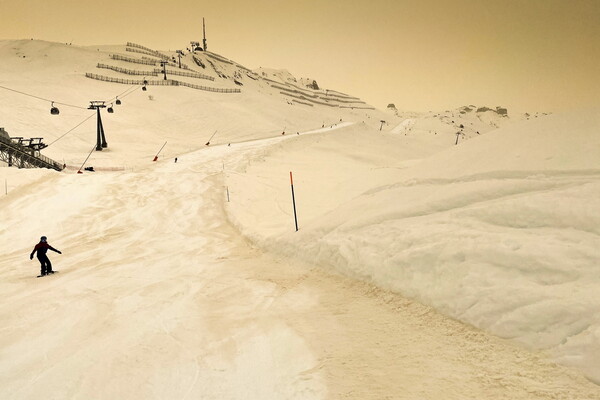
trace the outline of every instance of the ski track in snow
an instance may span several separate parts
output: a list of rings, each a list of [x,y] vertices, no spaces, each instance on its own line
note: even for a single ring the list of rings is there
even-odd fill
[[[315,267],[264,253],[249,243],[226,221],[223,165],[238,165],[267,146],[294,136],[208,148],[180,157],[177,164],[165,162],[131,172],[103,174],[56,174],[22,193],[2,200],[2,209],[9,209],[7,225],[23,227],[14,235],[7,229],[0,231],[3,255],[0,267],[4,278],[0,285],[5,300],[0,306],[2,326],[0,346],[0,399],[78,398],[179,399],[440,399],[488,398],[499,399],[600,399],[600,390],[573,371],[555,365],[540,354],[535,354],[438,314],[430,308],[349,278],[326,273]],[[40,235],[37,209],[59,201],[60,207],[48,219],[50,243],[63,251],[63,255],[49,254],[60,275],[38,280],[33,277],[38,265],[27,260],[31,239]]]

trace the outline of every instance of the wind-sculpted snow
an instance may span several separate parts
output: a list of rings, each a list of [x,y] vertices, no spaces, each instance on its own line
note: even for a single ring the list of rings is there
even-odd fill
[[[305,142],[307,156],[291,146],[273,153],[266,160],[249,168],[247,174],[269,182],[275,180],[271,169],[285,157],[297,176],[296,191],[301,229],[298,233],[288,234],[273,227],[278,224],[289,224],[289,209],[280,214],[262,209],[259,218],[251,218],[236,209],[233,218],[246,234],[270,249],[309,261],[376,284],[431,305],[446,314],[532,348],[550,350],[557,360],[580,368],[592,379],[600,383],[600,349],[600,276],[597,269],[600,259],[600,129],[598,113],[554,116],[498,130],[428,157],[406,168],[391,168],[386,154],[404,156],[400,144],[383,143],[370,160],[371,167],[350,166],[345,160],[357,150],[342,143],[357,136],[330,138],[325,145]],[[315,182],[320,179],[346,187],[346,199]],[[284,192],[269,192],[269,196],[282,203],[286,202]],[[318,157],[326,157],[332,168],[324,171]],[[327,152],[332,142],[337,144],[337,154]]]

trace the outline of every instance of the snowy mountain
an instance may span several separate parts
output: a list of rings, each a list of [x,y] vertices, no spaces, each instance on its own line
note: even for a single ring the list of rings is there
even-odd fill
[[[11,137],[44,137],[42,154],[67,165],[65,171],[0,167],[7,194],[0,198],[0,271],[5,301],[0,308],[3,333],[0,343],[0,398],[38,398],[44,392],[59,398],[98,396],[102,398],[432,398],[600,398],[600,389],[585,378],[599,383],[600,329],[597,266],[600,259],[600,114],[594,109],[569,114],[515,115],[501,107],[474,106],[429,113],[377,110],[354,95],[319,86],[317,78],[296,78],[285,70],[251,69],[217,53],[156,51],[138,44],[85,47],[25,40],[0,42],[0,124]],[[35,280],[37,263],[26,258],[41,234],[64,254],[49,254],[60,274]],[[92,100],[104,100],[115,113],[101,112],[108,148],[96,152],[96,113],[87,108]],[[293,173],[299,232],[295,231],[289,172]],[[76,173],[88,155],[95,172]],[[52,104],[60,109],[60,115],[50,114]],[[159,61],[166,61],[166,81]]]
[[[165,140],[169,140],[168,154],[172,155],[198,148],[217,130],[213,143],[225,143],[271,136],[286,130],[293,132],[312,129],[336,122],[343,118],[377,118],[378,112],[359,99],[333,92],[311,90],[289,82],[283,82],[264,77],[222,56],[208,52],[184,53],[180,60],[187,69],[178,67],[177,52],[160,52],[170,63],[167,67],[168,80],[212,90],[240,90],[240,93],[221,93],[178,86],[165,86],[158,57],[149,55],[149,51],[131,46],[103,46],[80,48],[54,43],[24,40],[0,42],[2,82],[17,90],[49,100],[45,102],[10,91],[3,91],[5,103],[14,103],[15,107],[3,107],[0,116],[4,126],[11,136],[42,136],[50,143],[94,112],[87,110],[90,100],[104,100],[113,105],[120,93],[123,106],[115,108],[115,114],[103,116],[107,140],[112,144],[108,151],[116,151],[106,163],[118,166],[136,164],[140,157],[151,157]],[[50,157],[64,158],[68,165],[83,160],[95,141],[95,121],[91,120],[71,135],[72,140],[58,141],[44,152]],[[141,92],[142,85],[113,83],[87,78],[86,74],[102,79],[124,80],[141,83],[145,78],[149,83],[147,92]],[[62,114],[57,118],[49,114],[51,100],[79,107],[58,106]],[[114,147],[122,146],[123,137],[128,151],[119,151]],[[203,78],[174,75],[175,73],[195,74]],[[38,115],[34,123],[30,123],[32,112]],[[103,163],[103,156],[96,158],[95,165]],[[156,65],[138,64],[145,60]],[[145,125],[143,133],[138,130]]]

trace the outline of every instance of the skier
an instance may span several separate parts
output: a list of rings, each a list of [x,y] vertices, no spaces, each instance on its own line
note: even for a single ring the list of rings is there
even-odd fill
[[[47,236],[42,236],[39,243],[35,246],[30,256],[30,260],[32,260],[35,253],[37,252],[37,257],[41,265],[41,275],[39,276],[44,276],[48,274],[53,274],[52,265],[46,254],[47,250],[49,249],[58,253],[62,255],[62,252],[54,248],[47,243]]]

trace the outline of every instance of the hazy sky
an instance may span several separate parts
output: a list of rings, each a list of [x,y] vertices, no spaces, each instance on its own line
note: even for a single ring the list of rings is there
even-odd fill
[[[0,0],[0,39],[34,38],[82,45],[99,44],[123,44],[129,40],[155,49],[174,50],[188,46],[190,40],[201,40],[203,15],[207,23],[208,49],[233,59],[250,68],[264,67],[285,68],[297,77],[313,77],[320,85],[355,95],[380,108],[392,103],[404,110],[441,110],[468,104],[495,106],[500,105],[523,111],[556,111],[600,104],[600,0],[295,0],[222,0],[209,2],[197,0],[98,0]]]

